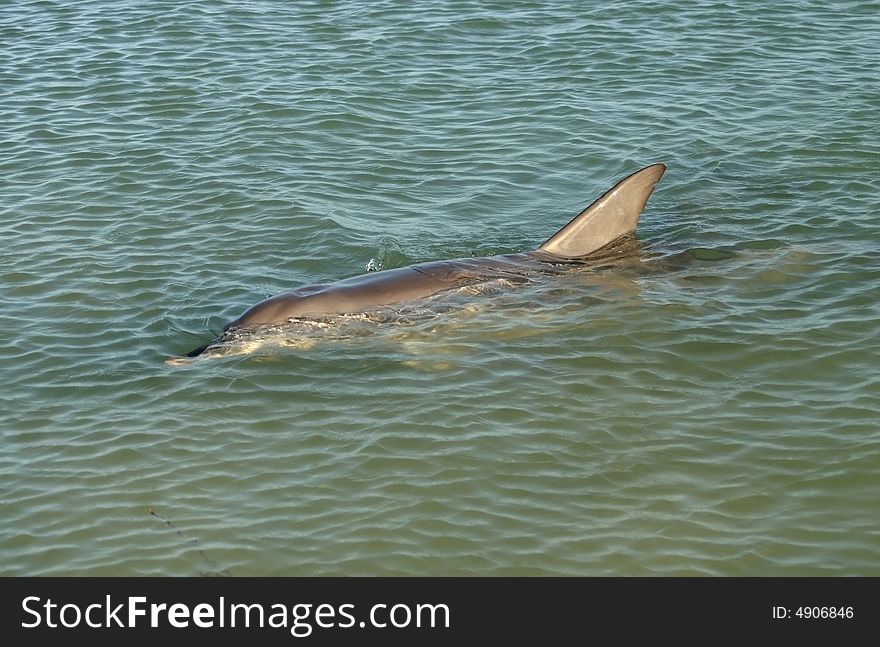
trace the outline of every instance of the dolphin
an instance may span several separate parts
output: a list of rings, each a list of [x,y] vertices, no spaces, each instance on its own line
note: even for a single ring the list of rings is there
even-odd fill
[[[655,163],[639,170],[621,180],[535,249],[527,252],[478,258],[444,260],[367,273],[331,283],[301,287],[259,302],[225,325],[222,333],[217,339],[186,354],[188,359],[200,355],[222,341],[228,332],[264,325],[281,324],[296,318],[363,313],[376,308],[421,299],[449,290],[497,279],[521,276],[530,271],[540,271],[541,266],[580,262],[613,243],[634,233],[640,216],[655,186],[666,170],[665,164]]]

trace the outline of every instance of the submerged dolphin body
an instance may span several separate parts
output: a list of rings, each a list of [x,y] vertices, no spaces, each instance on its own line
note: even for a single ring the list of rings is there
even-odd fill
[[[522,275],[531,268],[539,270],[541,265],[577,262],[617,240],[634,232],[640,215],[656,184],[666,170],[665,165],[659,163],[645,167],[620,181],[537,248],[529,252],[480,258],[438,261],[369,273],[328,284],[302,287],[257,303],[224,327],[223,334],[235,330],[270,324],[279,324],[301,317],[361,313],[380,307],[427,297],[448,290],[500,278]],[[187,353],[186,357],[198,356],[221,340],[222,336],[218,340]]]

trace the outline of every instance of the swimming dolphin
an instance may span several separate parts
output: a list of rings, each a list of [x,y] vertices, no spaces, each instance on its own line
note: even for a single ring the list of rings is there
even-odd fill
[[[410,266],[367,273],[332,283],[302,287],[257,303],[225,326],[221,335],[217,340],[187,353],[185,357],[195,357],[215,345],[230,331],[270,324],[281,324],[298,317],[361,313],[379,307],[427,297],[448,290],[500,278],[524,275],[522,270],[548,264],[575,263],[635,231],[638,220],[654,188],[666,169],[665,164],[657,163],[639,170],[620,181],[534,250],[523,253],[468,259],[457,259],[422,263]]]

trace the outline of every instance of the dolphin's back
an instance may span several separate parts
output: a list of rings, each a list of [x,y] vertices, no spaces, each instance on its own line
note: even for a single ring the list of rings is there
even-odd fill
[[[573,259],[587,256],[614,241],[635,231],[639,217],[656,184],[666,170],[666,165],[658,163],[644,168],[623,179],[584,210],[536,249],[561,258]]]

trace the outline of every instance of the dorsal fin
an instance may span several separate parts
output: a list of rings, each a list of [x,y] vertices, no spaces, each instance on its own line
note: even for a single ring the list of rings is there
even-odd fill
[[[540,246],[538,250],[563,258],[580,258],[596,251],[623,236],[634,232],[640,215],[656,184],[666,170],[666,166],[660,162],[646,167],[630,175],[619,182],[574,218]]]

